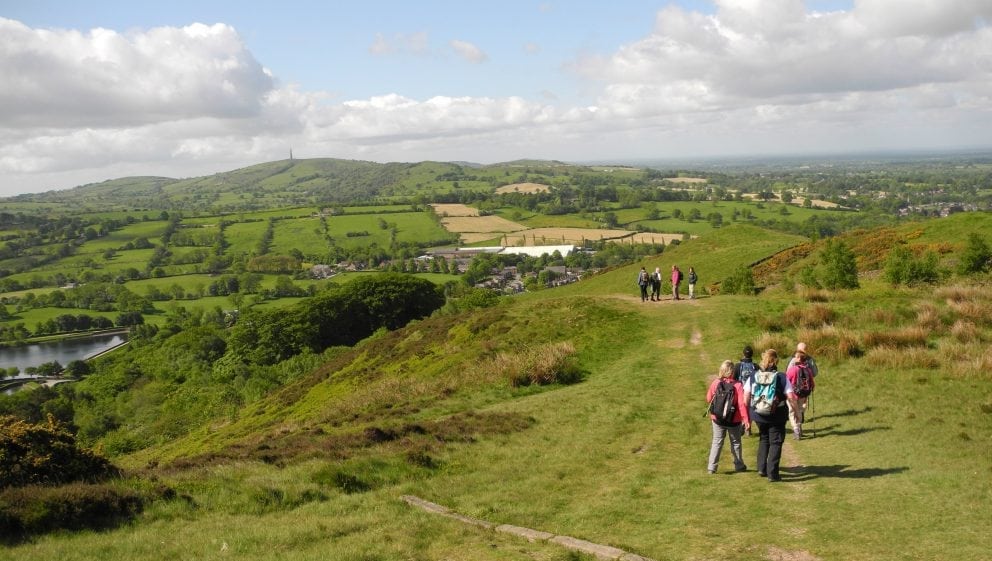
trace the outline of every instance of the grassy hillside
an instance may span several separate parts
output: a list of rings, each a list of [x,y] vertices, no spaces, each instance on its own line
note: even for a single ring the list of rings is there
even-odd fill
[[[410,508],[398,497],[413,494],[477,519],[526,527],[618,547],[652,559],[826,560],[985,559],[992,544],[987,528],[992,499],[992,357],[992,296],[988,279],[950,279],[944,287],[892,288],[865,274],[860,289],[842,292],[766,290],[759,296],[708,296],[693,301],[641,304],[633,284],[635,265],[564,288],[508,300],[497,307],[423,320],[395,332],[382,332],[353,349],[328,350],[323,367],[271,397],[184,438],[118,461],[177,490],[177,499],[155,503],[132,525],[105,532],[52,535],[8,549],[15,559],[160,559],[164,558],[558,560],[583,559],[555,545],[491,532]],[[816,437],[785,443],[782,483],[773,485],[751,472],[735,474],[726,448],[718,475],[705,473],[711,430],[704,415],[706,386],[723,358],[736,359],[743,343],[789,352],[798,340],[807,340],[821,367],[810,425]],[[670,249],[644,266],[694,265],[707,284],[738,265],[754,263],[803,240],[736,225]],[[966,223],[926,222],[916,240],[938,237],[951,248],[941,259],[951,262],[969,230],[992,231],[991,216],[973,214]],[[514,385],[509,381],[568,355],[582,380],[572,384]],[[753,466],[757,438],[747,438],[744,457]],[[816,253],[789,262],[797,268]]]

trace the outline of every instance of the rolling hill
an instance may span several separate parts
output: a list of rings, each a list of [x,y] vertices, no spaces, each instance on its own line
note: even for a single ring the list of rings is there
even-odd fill
[[[650,559],[985,559],[992,542],[986,530],[992,499],[992,357],[986,344],[992,337],[992,301],[988,276],[943,278],[939,286],[890,287],[876,270],[861,270],[861,288],[835,291],[796,289],[784,280],[806,266],[819,267],[820,245],[788,254],[809,240],[740,224],[670,247],[662,254],[566,287],[502,301],[496,306],[427,318],[395,331],[382,331],[351,349],[337,349],[318,367],[270,396],[180,437],[115,460],[135,473],[175,489],[175,498],[152,503],[133,523],[108,531],[46,535],[8,550],[16,559],[159,559],[164,558],[557,560],[590,558],[540,539],[532,542],[411,508],[400,497],[418,496],[476,520],[524,527],[607,545]],[[711,431],[704,415],[706,387],[722,359],[736,359],[744,343],[789,353],[799,339],[808,342],[822,369],[811,411],[814,437],[785,443],[782,484],[772,485],[752,472],[733,473],[726,450],[719,474],[705,473]],[[941,266],[952,268],[972,231],[992,231],[989,214],[972,213],[903,226],[895,231],[860,232],[846,240],[865,264],[899,244],[940,250]],[[696,301],[640,303],[633,280],[639,266],[667,270],[675,264],[696,266],[708,290]],[[759,296],[717,295],[719,281],[736,268],[766,262],[776,255],[784,259],[763,277]],[[562,376],[560,383],[542,384],[526,375],[550,370]],[[746,438],[745,459],[753,460],[757,438]]]

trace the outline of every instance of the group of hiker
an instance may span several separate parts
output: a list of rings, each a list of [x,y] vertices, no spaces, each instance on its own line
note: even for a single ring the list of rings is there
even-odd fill
[[[757,451],[757,473],[771,482],[780,481],[780,463],[787,422],[791,424],[793,435],[796,440],[802,439],[806,411],[818,371],[815,360],[807,352],[807,345],[800,341],[784,372],[778,369],[779,356],[775,349],[768,349],[763,352],[758,363],[752,361],[753,349],[748,345],[743,348],[743,355],[738,364],[726,359],[720,366],[718,376],[710,385],[707,391],[708,412],[712,423],[712,441],[708,463],[708,473],[716,473],[724,441],[729,437],[735,472],[745,472],[748,468],[743,459],[742,438],[744,434],[751,435],[753,425],[757,425],[759,440]]]
[[[649,273],[643,266],[639,271],[636,282],[639,287],[642,302],[649,301],[661,301],[661,291],[663,279],[660,267],[656,267],[653,273]],[[689,267],[688,273],[685,277],[677,265],[673,265],[670,278],[672,289],[673,300],[680,300],[680,286],[684,279],[688,282],[688,299],[695,299],[695,287],[698,277],[693,267]]]

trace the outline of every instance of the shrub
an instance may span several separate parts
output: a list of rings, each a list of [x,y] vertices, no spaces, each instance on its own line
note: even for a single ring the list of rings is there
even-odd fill
[[[0,416],[0,488],[36,485],[61,484],[80,481],[95,482],[119,474],[118,470],[107,460],[90,451],[78,448],[73,435],[50,415],[45,423],[31,424],[11,416]]]
[[[112,527],[133,517],[142,511],[145,504],[154,498],[134,490],[107,484],[87,484],[77,483],[58,487],[30,486],[7,489],[0,493],[0,534],[8,543],[35,534],[58,530],[98,529]],[[156,491],[160,498],[170,496],[163,488]]]
[[[894,286],[902,284],[907,285],[933,284],[939,281],[941,276],[938,267],[938,256],[934,251],[928,250],[919,258],[915,257],[911,249],[905,246],[897,246],[890,253],[885,263],[884,278]]]
[[[726,294],[738,294],[751,295],[755,294],[755,284],[753,275],[751,269],[745,265],[737,269],[721,283],[720,291]]]
[[[839,240],[827,240],[821,258],[824,265],[823,282],[824,287],[832,290],[837,289],[853,289],[859,287],[856,257],[847,244]]]
[[[807,265],[800,270],[799,279],[800,284],[808,289],[817,290],[822,287],[816,276],[815,268],[810,265]]]
[[[961,274],[968,274],[984,272],[992,269],[992,250],[985,241],[979,234],[973,232],[969,234],[965,250],[960,259],[958,266],[958,272]]]
[[[575,348],[570,342],[560,342],[527,348],[517,353],[500,353],[484,367],[497,373],[499,377],[509,380],[512,386],[517,387],[534,384],[543,385],[558,383],[566,384],[575,383],[581,380],[581,371],[574,362]]]

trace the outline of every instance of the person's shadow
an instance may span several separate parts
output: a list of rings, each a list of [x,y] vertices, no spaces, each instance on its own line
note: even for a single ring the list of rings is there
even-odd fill
[[[849,409],[842,411],[834,413],[829,413],[817,416],[814,418],[821,419],[837,417],[845,417],[858,415],[870,412],[874,409],[870,406],[867,406],[861,409]]]
[[[811,466],[781,467],[783,479],[787,481],[806,481],[823,477],[834,478],[864,479],[901,473],[907,471],[909,467],[851,469],[850,465],[831,465],[827,466]]]
[[[863,427],[845,430],[835,430],[839,425],[829,425],[818,427],[809,423],[804,423],[803,428],[804,438],[822,438],[834,436],[854,436],[871,432],[880,431],[891,430],[891,427],[886,426],[870,427]]]

